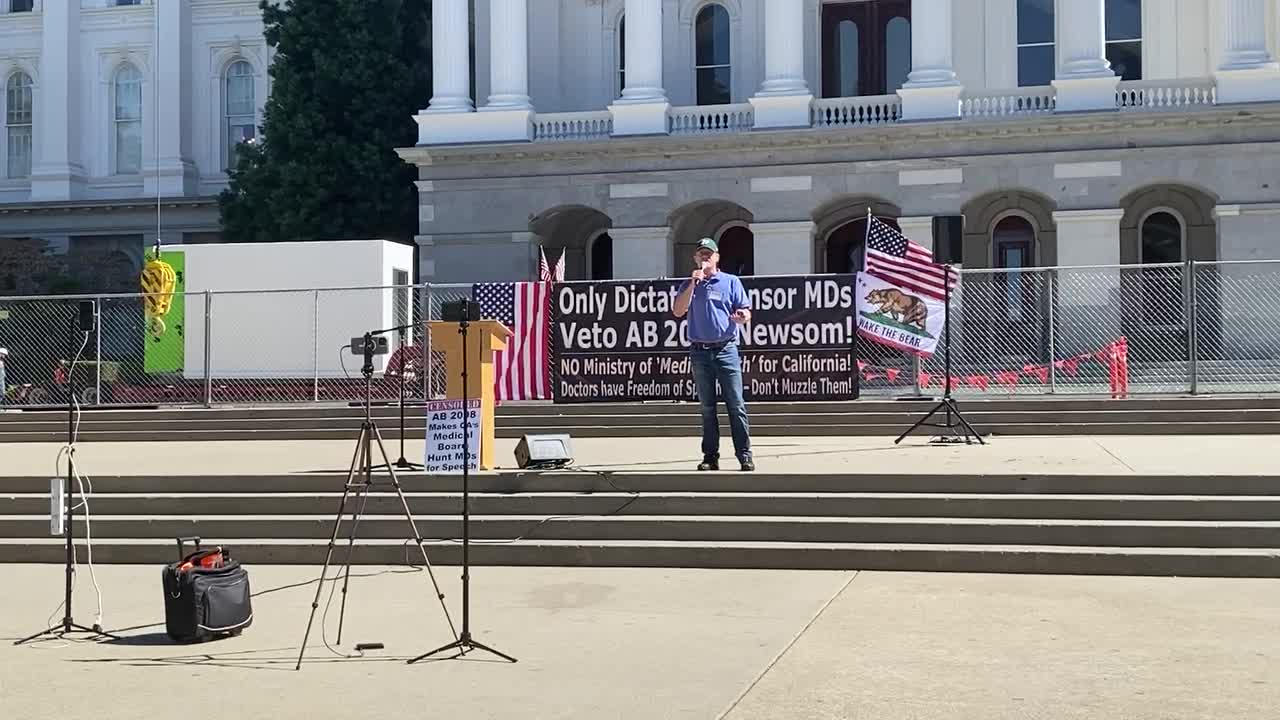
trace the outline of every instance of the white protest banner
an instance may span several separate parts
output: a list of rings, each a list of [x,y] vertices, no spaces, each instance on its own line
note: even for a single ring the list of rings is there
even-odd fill
[[[479,449],[481,425],[481,403],[479,399],[467,400],[465,411],[463,400],[430,401],[425,404],[427,415],[427,431],[424,470],[429,473],[461,473],[464,461],[463,444],[463,422],[467,425],[468,470],[477,470],[479,465]]]
[[[860,272],[856,278],[857,324],[859,334],[873,341],[922,356],[933,355],[944,328],[944,302],[916,292],[908,291],[877,277]]]

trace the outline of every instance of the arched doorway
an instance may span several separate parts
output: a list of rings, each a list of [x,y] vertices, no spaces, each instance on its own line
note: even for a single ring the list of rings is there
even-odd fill
[[[537,257],[537,247],[544,247],[549,262],[554,266],[563,253],[565,261],[565,280],[587,280],[589,271],[587,246],[597,234],[612,227],[612,220],[608,215],[596,209],[580,205],[567,205],[547,210],[530,221],[529,228],[534,237],[533,257]],[[612,267],[611,255],[608,263]]]
[[[708,237],[716,240],[720,247],[721,265],[728,272],[734,272],[726,263],[726,258],[735,267],[747,266],[754,271],[754,257],[753,236],[748,227],[754,219],[750,211],[734,202],[726,200],[700,200],[685,205],[672,212],[668,218],[668,224],[671,229],[673,277],[686,277],[691,270],[696,246],[700,239]]]
[[[1167,363],[1190,360],[1190,309],[1192,288],[1185,263],[1189,261],[1215,261],[1218,257],[1217,227],[1213,214],[1218,198],[1192,186],[1167,184],[1144,187],[1129,194],[1120,202],[1125,211],[1120,223],[1120,258],[1122,265],[1140,264],[1144,267],[1122,270],[1122,330],[1129,342],[1129,356],[1135,362]],[[1223,346],[1219,278],[1211,268],[1201,268],[1197,273],[1195,288],[1197,346],[1200,360],[1213,359]],[[1174,370],[1170,383],[1181,383],[1184,373]],[[1166,267],[1150,266],[1162,262]]]
[[[864,252],[868,223],[864,216],[836,227],[826,238],[825,267],[827,273],[854,273],[864,269]],[[900,231],[897,219],[889,217],[877,217],[879,221],[895,229]]]
[[[717,241],[720,257],[720,268],[731,274],[744,277],[754,275],[754,235],[749,228],[739,225],[735,225],[724,229],[721,233]]]
[[[991,264],[993,271],[986,279],[978,276],[965,279],[960,299],[972,324],[987,326],[980,346],[971,347],[972,355],[977,360],[984,351],[1003,365],[1036,364],[1047,361],[1048,342],[1045,310],[1049,302],[1045,272],[1027,270],[1036,266],[1038,229],[1031,218],[1021,213],[1011,212],[996,220],[990,230]]]

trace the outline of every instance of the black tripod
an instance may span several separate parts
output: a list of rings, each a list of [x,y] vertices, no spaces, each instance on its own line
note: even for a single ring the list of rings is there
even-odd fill
[[[405,406],[406,402],[405,391],[406,362],[405,345],[406,330],[413,326],[406,325],[380,332],[399,331],[399,351],[400,363],[398,371],[399,379],[399,437],[400,455],[393,467],[402,469],[419,470],[423,469],[423,465],[411,462],[405,456]],[[375,465],[373,469],[387,469],[390,465]],[[426,348],[424,348],[423,353],[425,357]]]
[[[463,496],[463,557],[462,586],[463,610],[462,631],[457,640],[408,661],[412,664],[448,650],[458,650],[450,659],[465,655],[469,650],[477,649],[486,651],[513,663],[518,662],[515,658],[474,640],[470,631],[469,588],[469,466],[471,461],[469,431],[470,422],[467,392],[468,352],[467,342],[469,325],[465,308],[468,301],[462,301],[463,309],[459,318],[459,331],[462,337],[462,352],[463,356],[461,371],[463,394],[462,403],[464,412],[462,445],[463,451],[462,474]]]
[[[946,264],[944,284],[944,333],[945,337],[944,354],[944,393],[938,404],[934,408],[900,435],[894,442],[898,444],[916,429],[922,427],[938,428],[951,432],[949,436],[939,435],[933,442],[941,444],[963,443],[971,445],[974,438],[981,444],[986,445],[980,434],[965,420],[951,394],[950,321],[949,313],[951,292],[951,279],[952,267]],[[940,410],[945,411],[945,423],[932,423],[927,422]]]
[[[351,512],[348,546],[342,590],[342,598],[337,641],[340,645],[354,543],[368,499],[368,493],[374,487],[372,459],[372,444],[376,442],[391,481],[412,531],[413,539],[419,549],[430,580],[454,637],[458,637],[442,593],[437,583],[420,534],[394,469],[391,465],[380,433],[371,415],[371,402],[374,344],[373,333],[365,333],[363,340],[364,363],[362,370],[365,380],[365,415],[357,441],[356,448],[346,480],[342,499],[335,520],[324,563],[311,608],[310,616],[295,670],[300,668],[337,539],[343,517],[354,489],[358,504]]]
[[[75,490],[74,451],[77,431],[76,424],[74,369],[81,353],[88,342],[89,334],[93,331],[92,310],[87,317],[82,307],[79,321],[72,319],[71,347],[73,360],[67,370],[67,390],[68,431],[67,464],[63,533],[65,541],[64,617],[60,623],[13,643],[17,646],[49,634],[60,638],[73,632],[82,632],[113,639],[120,637],[104,631],[101,625],[95,623],[91,628],[75,623],[72,613],[72,591],[74,579],[74,553],[73,542],[74,534]],[[75,337],[83,335],[83,342],[77,349]]]

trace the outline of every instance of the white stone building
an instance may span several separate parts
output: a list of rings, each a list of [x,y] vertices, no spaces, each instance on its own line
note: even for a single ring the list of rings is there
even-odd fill
[[[226,170],[239,141],[255,137],[269,89],[267,70],[270,61],[257,0],[0,0],[0,80],[5,86],[3,114],[5,139],[0,145],[0,238],[29,238],[43,241],[55,252],[84,255],[94,263],[110,263],[134,287],[143,247],[157,236],[157,198],[160,198],[160,237],[171,243],[215,241],[220,237],[216,194],[227,185]],[[0,276],[0,295],[14,291],[19,278]]]
[[[420,269],[423,280],[527,279],[534,270],[538,246],[567,248],[569,278],[683,276],[691,247],[701,235],[719,237],[728,266],[757,274],[847,271],[855,267],[868,208],[935,249],[940,258],[974,268],[1280,258],[1280,70],[1275,57],[1280,11],[1275,0],[474,0],[434,0],[434,96],[418,116],[420,142],[400,154],[420,167]]]

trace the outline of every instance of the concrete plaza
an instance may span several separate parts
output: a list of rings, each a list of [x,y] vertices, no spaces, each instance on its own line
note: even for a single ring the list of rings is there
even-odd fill
[[[1272,449],[1280,447],[1280,437],[1263,435],[1123,436],[1015,436],[988,438],[987,445],[932,445],[924,432],[895,445],[888,437],[765,437],[752,441],[760,473],[933,474],[1054,474],[1199,476],[1228,475],[1267,475],[1279,472]],[[77,466],[88,475],[137,475],[270,474],[347,470],[355,447],[353,440],[78,443]],[[577,465],[623,472],[687,472],[701,459],[697,437],[689,438],[575,438],[572,442]],[[23,443],[0,445],[0,476],[41,476],[53,472],[59,443]],[[514,450],[517,440],[497,439],[494,458],[502,469],[515,469]],[[422,462],[424,441],[405,441],[406,458]],[[393,462],[399,455],[399,441],[388,440],[384,446]],[[722,445],[722,456],[732,460],[732,445],[726,437]],[[729,461],[724,467],[736,473],[736,465]]]
[[[475,658],[408,665],[403,660],[451,640],[442,609],[431,597],[426,573],[405,568],[355,568],[340,653],[350,653],[355,642],[384,642],[387,649],[344,660],[325,647],[319,627],[332,586],[327,583],[301,672],[293,670],[315,590],[317,568],[253,567],[255,623],[240,637],[191,646],[173,645],[162,633],[163,604],[158,567],[108,566],[97,568],[109,628],[121,628],[122,641],[46,640],[15,648],[10,640],[44,627],[63,594],[58,566],[0,565],[0,715],[17,720],[132,720],[173,715],[279,718],[557,718],[590,720],[848,718],[939,720],[1025,718],[1227,719],[1272,718],[1280,704],[1280,585],[1276,581],[843,572],[478,568],[473,575],[473,629],[477,638],[519,658],[515,665]],[[89,575],[80,568],[75,603],[77,621],[92,622],[95,602]],[[460,622],[457,569],[436,568],[455,623]],[[340,590],[328,615],[327,638],[334,643]]]

